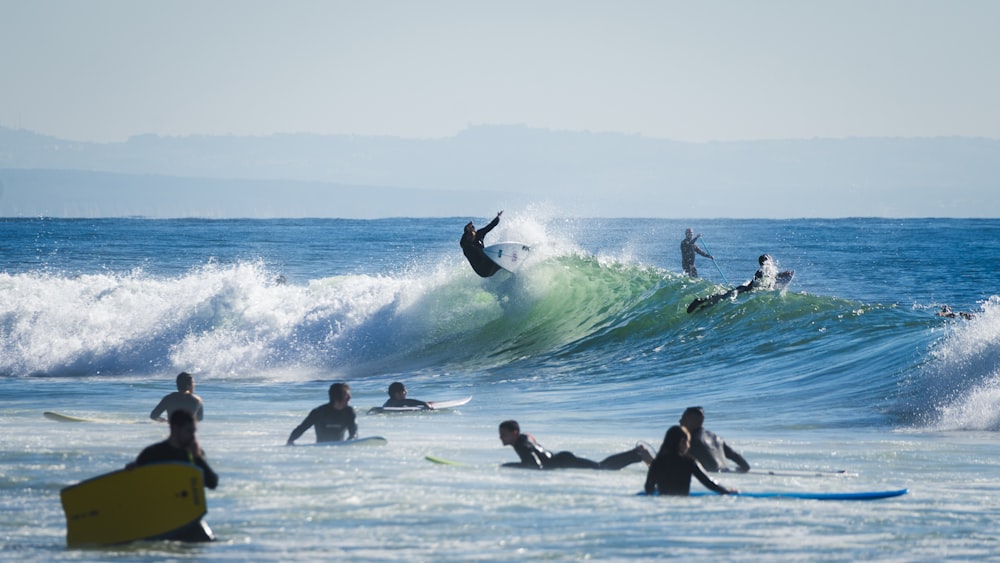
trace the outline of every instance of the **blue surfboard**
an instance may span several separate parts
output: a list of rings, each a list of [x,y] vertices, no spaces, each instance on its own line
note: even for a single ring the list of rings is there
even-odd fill
[[[817,500],[874,500],[900,496],[908,493],[908,489],[899,489],[895,490],[858,492],[741,492],[731,495],[736,496],[754,498],[783,498]],[[714,496],[719,494],[711,491],[693,491],[690,496]]]

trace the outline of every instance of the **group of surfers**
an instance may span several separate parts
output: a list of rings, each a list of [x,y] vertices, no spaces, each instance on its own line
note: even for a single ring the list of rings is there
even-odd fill
[[[692,476],[696,478],[706,487],[721,494],[737,492],[721,485],[708,476],[707,472],[729,471],[728,459],[736,464],[736,471],[747,472],[751,468],[745,459],[716,434],[703,427],[705,416],[703,407],[689,407],[682,414],[678,424],[669,428],[656,455],[643,445],[610,456],[599,462],[580,457],[568,451],[552,452],[541,446],[533,436],[523,432],[516,420],[505,420],[499,424],[499,437],[502,444],[513,448],[521,461],[502,464],[507,467],[543,470],[574,468],[616,470],[643,461],[648,467],[644,489],[647,494],[688,495]],[[170,433],[167,439],[145,448],[128,468],[163,462],[193,463],[203,471],[205,485],[213,490],[218,484],[218,476],[208,463],[196,437],[197,421],[203,420],[203,400],[194,393],[194,377],[182,371],[176,378],[177,391],[164,396],[150,414],[150,419],[169,422]],[[339,381],[328,388],[329,401],[311,410],[304,420],[292,430],[285,444],[292,445],[310,428],[314,429],[317,443],[357,439],[358,429],[355,410],[349,403],[351,398],[350,385]],[[389,398],[382,407],[414,407],[433,409],[430,403],[408,398],[405,384],[394,381],[388,388]],[[213,539],[208,536],[194,539]]]

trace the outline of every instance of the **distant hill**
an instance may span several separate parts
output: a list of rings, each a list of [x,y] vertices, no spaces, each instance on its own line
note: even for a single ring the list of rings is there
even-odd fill
[[[963,138],[893,139],[827,139],[709,143],[683,143],[623,134],[548,131],[519,126],[477,126],[450,138],[429,140],[339,135],[280,134],[261,137],[198,136],[182,137],[137,136],[121,143],[81,143],[0,127],[0,215],[75,214],[167,216],[319,216],[360,217],[490,215],[500,208],[543,201],[571,214],[590,216],[692,217],[995,216],[1000,212],[1000,140]]]

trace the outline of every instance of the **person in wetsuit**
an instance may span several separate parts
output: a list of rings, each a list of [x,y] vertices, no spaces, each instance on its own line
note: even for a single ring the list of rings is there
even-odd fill
[[[777,267],[769,254],[764,254],[758,257],[759,269],[756,271],[753,279],[735,288],[736,294],[738,295],[749,291],[774,289],[777,278]]]
[[[577,468],[611,470],[618,470],[631,464],[642,461],[651,464],[652,458],[647,450],[640,445],[628,451],[613,455],[600,462],[578,457],[571,452],[565,451],[554,454],[546,450],[531,436],[520,432],[519,424],[513,420],[506,420],[499,425],[499,437],[504,446],[512,446],[520,458],[520,462],[503,464],[504,467],[516,467],[534,469],[550,469]]]
[[[703,407],[689,407],[683,413],[679,422],[689,432],[690,440],[690,456],[696,459],[706,471],[714,472],[723,471],[730,471],[727,464],[727,459],[731,460],[738,465],[738,472],[744,473],[750,471],[750,465],[739,453],[734,450],[719,436],[703,427],[705,416]]]
[[[752,279],[732,289],[705,297],[696,298],[687,306],[687,313],[691,314],[701,308],[711,306],[725,299],[732,299],[744,293],[759,290],[766,290],[775,289],[778,277],[777,267],[770,255],[764,254],[758,257],[759,267]]]
[[[328,390],[329,402],[312,410],[299,426],[292,431],[287,441],[287,445],[294,445],[294,441],[311,427],[315,427],[316,442],[344,441],[346,434],[349,439],[356,439],[358,430],[354,408],[348,405],[351,398],[350,387],[347,383],[333,383]]]
[[[682,268],[685,274],[696,279],[698,275],[695,263],[695,257],[696,253],[713,260],[715,258],[697,246],[696,242],[702,235],[695,236],[693,229],[689,228],[685,232],[685,238],[681,241],[680,246],[682,261]]]
[[[429,403],[422,401],[407,398],[407,391],[405,385],[401,382],[393,382],[388,389],[389,399],[383,404],[383,408],[388,407],[392,408],[409,407],[421,407],[430,410],[434,409]]]
[[[203,420],[203,402],[201,398],[194,394],[195,385],[193,376],[186,372],[182,372],[176,376],[177,391],[165,395],[150,413],[150,418],[160,422],[167,422],[167,418],[176,410],[181,409],[193,413],[198,421]],[[166,411],[166,418],[162,415]]]
[[[473,269],[478,275],[485,278],[493,275],[502,268],[488,257],[484,250],[484,237],[498,224],[503,211],[501,210],[489,224],[481,229],[476,230],[472,221],[466,224],[460,243],[463,252]]]
[[[202,470],[204,486],[214,490],[218,484],[218,477],[205,459],[205,455],[196,438],[196,421],[192,412],[178,408],[171,413],[168,420],[170,433],[166,440],[144,448],[133,462],[126,465],[126,469],[133,469],[140,466],[168,462],[191,463]],[[211,529],[203,520],[200,519],[171,533],[165,539],[194,542],[213,541],[215,536]]]
[[[735,489],[727,489],[710,478],[704,471],[698,461],[688,455],[690,444],[690,435],[683,426],[672,426],[666,433],[658,454],[648,469],[644,489],[646,494],[675,495],[686,496],[690,494],[691,477],[695,476],[704,486],[720,494],[737,493]]]

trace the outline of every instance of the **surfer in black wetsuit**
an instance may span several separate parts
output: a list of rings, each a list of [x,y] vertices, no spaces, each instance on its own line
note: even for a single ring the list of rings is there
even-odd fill
[[[778,275],[777,268],[771,256],[766,253],[758,257],[759,267],[752,279],[739,286],[727,291],[696,299],[686,308],[689,314],[703,307],[711,306],[724,299],[731,299],[744,293],[760,290],[774,289]]]
[[[720,494],[730,494],[738,491],[726,488],[711,479],[704,471],[698,461],[688,455],[690,444],[690,435],[683,426],[672,426],[666,433],[658,454],[648,469],[644,489],[648,495],[657,492],[662,495],[679,495],[686,496],[690,494],[691,477],[695,476],[704,486]]]
[[[383,404],[383,408],[388,407],[392,408],[409,407],[421,407],[430,410],[434,408],[427,402],[407,398],[407,391],[403,382],[393,382],[388,389],[389,399]]]
[[[734,450],[719,436],[703,427],[705,416],[703,407],[689,407],[683,413],[679,422],[690,434],[690,455],[698,461],[706,471],[714,472],[723,471],[729,471],[726,459],[733,460],[738,466],[737,472],[744,473],[750,471],[750,465],[739,453]]]
[[[330,402],[312,410],[303,422],[293,430],[287,441],[287,445],[294,445],[294,441],[300,437],[307,429],[314,426],[317,443],[324,442],[343,441],[346,433],[349,439],[356,439],[358,430],[355,410],[347,404],[351,398],[350,387],[347,383],[333,383],[328,390]]]
[[[758,257],[759,269],[756,271],[753,279],[735,288],[737,295],[749,291],[774,289],[777,278],[777,268],[771,256],[766,253]]]
[[[169,418],[170,434],[166,440],[144,448],[135,461],[127,466],[128,468],[164,462],[176,462],[191,463],[199,467],[203,472],[205,486],[211,489],[215,489],[218,483],[217,475],[204,459],[204,454],[196,438],[196,425],[195,418],[190,411],[179,409],[172,412]]]
[[[715,258],[697,246],[696,242],[702,235],[694,235],[693,229],[687,228],[685,234],[685,239],[681,240],[680,247],[682,262],[682,267],[685,274],[691,277],[697,278],[698,274],[695,264],[695,255],[696,253],[713,260]]]
[[[489,224],[481,229],[476,230],[471,220],[465,227],[460,243],[465,256],[476,273],[482,277],[490,277],[502,268],[489,258],[484,251],[484,238],[498,224],[503,211],[501,210]]]
[[[534,469],[550,469],[577,468],[611,470],[618,470],[636,462],[645,461],[647,464],[653,462],[650,454],[643,446],[639,445],[632,449],[609,457],[600,462],[578,457],[571,452],[565,451],[554,454],[546,450],[529,435],[520,433],[519,424],[513,420],[508,420],[501,423],[499,427],[499,434],[502,444],[512,446],[522,461],[515,463],[504,463],[503,467],[516,467]]]
[[[127,464],[126,469],[158,463],[173,462],[190,463],[201,469],[204,485],[210,489],[215,489],[218,484],[218,477],[205,459],[205,455],[196,438],[196,421],[194,416],[189,410],[177,409],[170,414],[169,419],[170,434],[166,440],[149,446],[143,449],[134,462]],[[168,539],[179,541],[196,542],[214,541],[215,536],[212,530],[203,520],[198,520],[170,533]]]

